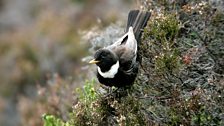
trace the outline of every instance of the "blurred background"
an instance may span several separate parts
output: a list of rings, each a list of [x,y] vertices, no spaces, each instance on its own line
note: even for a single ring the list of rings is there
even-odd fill
[[[75,98],[73,92],[75,88],[83,84],[83,81],[90,76],[86,74],[87,67],[85,62],[82,62],[81,58],[88,56],[90,44],[85,38],[89,29],[101,29],[107,26],[120,21],[122,27],[126,22],[127,14],[129,10],[136,7],[138,3],[136,0],[0,0],[0,126],[16,126],[25,125],[29,126],[42,125],[41,120],[41,114],[50,113],[62,116],[68,110]],[[68,117],[63,117],[61,118],[65,119]]]

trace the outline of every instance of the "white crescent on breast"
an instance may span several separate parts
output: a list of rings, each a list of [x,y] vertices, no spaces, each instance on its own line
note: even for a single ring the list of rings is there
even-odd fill
[[[102,72],[100,68],[101,67],[97,67],[97,69],[100,75],[105,78],[115,78],[113,77],[117,74],[119,67],[119,61],[117,61],[116,64],[112,65],[110,69],[111,70],[109,70],[106,72]]]

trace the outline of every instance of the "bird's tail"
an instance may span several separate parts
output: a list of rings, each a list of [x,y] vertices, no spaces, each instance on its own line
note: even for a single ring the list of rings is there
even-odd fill
[[[126,31],[126,33],[131,25],[133,28],[133,29],[135,36],[136,40],[139,41],[141,37],[141,34],[145,26],[146,26],[149,19],[151,15],[151,13],[147,11],[133,10],[132,10],[129,12],[127,26]]]

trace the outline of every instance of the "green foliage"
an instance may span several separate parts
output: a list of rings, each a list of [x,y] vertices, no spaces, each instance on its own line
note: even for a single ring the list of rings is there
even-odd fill
[[[182,117],[178,116],[178,114],[174,111],[176,110],[171,110],[170,113],[170,123],[168,123],[172,126],[180,125],[181,123],[181,119],[180,118]]]
[[[117,117],[120,117],[119,121],[118,121],[120,125],[125,125],[127,126],[132,125],[130,126],[135,125],[144,125],[148,124],[146,122],[146,116],[144,116],[144,113],[142,109],[142,104],[139,99],[135,98],[133,94],[129,94],[127,97],[123,97],[121,100],[121,102],[118,102],[117,108],[117,112],[118,111],[120,112],[120,116]]]
[[[92,81],[86,81],[85,84],[82,89],[78,88],[77,87],[76,91],[78,94],[80,102],[81,102],[86,105],[88,105],[92,102],[96,100],[97,96],[96,92],[94,88],[94,84],[96,83],[94,79],[90,80]]]
[[[44,114],[43,116],[44,126],[71,126],[67,121],[66,123],[64,122],[60,119],[55,117],[56,116]]]
[[[142,65],[135,83],[132,87],[117,91],[112,93],[101,93],[107,90],[101,88],[98,90],[94,86],[95,81],[86,81],[85,85],[81,88],[76,90],[78,98],[76,105],[73,108],[69,122],[70,125],[86,126],[99,125],[119,125],[123,126],[136,125],[168,125],[172,126],[179,125],[223,125],[223,81],[221,71],[216,72],[214,67],[219,65],[218,61],[223,64],[222,51],[221,45],[223,36],[222,37],[223,18],[221,13],[216,13],[213,17],[209,15],[211,13],[204,13],[204,10],[212,11],[213,9],[208,7],[205,2],[200,3],[190,3],[184,7],[182,2],[179,7],[166,7],[153,10],[153,13],[147,27],[144,31],[144,37],[141,43],[140,53],[142,57]],[[163,1],[157,4],[163,4],[163,6],[170,5],[169,1]],[[184,12],[185,17],[184,21],[180,18]],[[173,8],[181,10],[168,10]],[[207,9],[202,9],[204,5]],[[188,22],[183,22],[187,20],[191,20]],[[208,24],[205,26],[199,24]]]
[[[125,89],[120,91],[116,91],[109,95],[105,97],[105,94],[101,94],[96,92],[93,85],[96,82],[94,80],[90,81],[86,81],[86,83],[83,89],[77,89],[77,94],[78,92],[79,99],[78,103],[74,106],[74,110],[72,114],[71,115],[71,124],[83,126],[84,125],[90,126],[95,125],[145,125],[146,123],[146,118],[143,113],[141,109],[142,109],[142,105],[140,101],[132,95],[131,91],[132,92],[135,90],[134,87],[131,89]]]
[[[149,30],[147,35],[152,35],[150,36],[156,37],[154,38],[160,42],[164,42],[167,41],[172,42],[175,37],[177,34],[179,30],[179,24],[178,20],[177,20],[175,15],[171,14],[163,14],[161,13],[157,18],[153,19],[152,18],[148,25],[149,26]]]
[[[138,76],[138,81],[140,81],[141,89],[139,92],[147,96],[145,99],[141,100],[144,104],[144,108],[149,107],[148,112],[153,112],[149,116],[154,116],[153,121],[156,121],[156,124],[173,125],[219,125],[223,124],[222,118],[223,112],[223,101],[217,100],[223,93],[223,87],[220,81],[215,81],[214,77],[220,78],[223,73],[222,63],[223,65],[223,54],[223,49],[221,45],[223,37],[222,32],[223,34],[223,12],[217,11],[214,13],[210,13],[214,9],[205,2],[202,1],[198,3],[189,3],[176,8],[178,10],[172,10],[172,7],[161,7],[159,11],[153,11],[153,15],[148,23],[148,27],[144,31],[144,36],[140,51],[143,58],[142,63],[143,70],[141,72],[141,76]],[[150,98],[150,102],[146,100]]]
[[[94,88],[95,81],[94,79],[90,81],[86,81],[86,82],[82,89],[78,88],[76,90],[77,95],[78,93],[79,98],[79,102],[74,106],[74,110],[72,114],[71,112],[70,118],[71,119],[66,122],[64,122],[60,119],[52,115],[46,115],[46,113],[43,117],[44,122],[44,126],[67,126],[80,125],[80,126],[89,124],[94,121],[93,119],[97,118],[95,117],[97,116],[92,114],[95,113],[93,112],[98,113],[98,110],[95,109],[96,106],[94,106],[97,98],[98,98],[98,96]],[[94,123],[91,123],[92,124]]]
[[[173,74],[173,73],[177,73],[180,68],[181,64],[180,59],[180,54],[178,48],[175,48],[176,40],[179,30],[179,22],[174,14],[166,14],[160,13],[160,14],[150,20],[148,24],[148,28],[146,30],[145,28],[144,37],[145,39],[150,38],[152,39],[151,44],[152,48],[157,54],[155,57],[155,66],[157,70],[161,73],[168,73],[166,72]]]
[[[74,107],[74,112],[72,114],[72,122],[73,124],[82,125],[86,125],[90,123],[93,118],[97,117],[98,116],[93,114],[97,114],[96,111],[98,111],[97,106],[96,99],[97,101],[98,96],[95,90],[94,85],[96,83],[94,79],[90,81],[86,81],[86,82],[82,89],[78,88],[76,90],[77,93],[79,97],[78,96],[79,100],[78,102]]]
[[[181,65],[180,62],[180,58],[177,50],[175,48],[173,51],[165,52],[165,53],[160,55],[157,57],[156,58],[155,63],[156,69],[160,71],[162,73],[166,72],[173,73],[174,71],[178,71]]]
[[[221,22],[222,24],[224,21],[224,14],[221,12],[219,11],[215,13],[212,19],[212,24],[215,26],[219,26]]]
[[[205,108],[206,108],[205,106],[201,106],[198,113],[194,115],[192,115],[191,119],[192,119],[191,121],[193,122],[191,122],[193,125],[204,126],[209,124],[207,123],[215,125],[220,125],[221,121],[220,119],[216,118],[217,119],[213,118],[213,116],[206,112]]]

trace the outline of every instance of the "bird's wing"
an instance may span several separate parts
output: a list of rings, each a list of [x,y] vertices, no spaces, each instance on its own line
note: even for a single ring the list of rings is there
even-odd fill
[[[137,53],[137,42],[135,38],[134,31],[133,33],[133,29],[134,28],[130,27],[128,32],[118,40],[118,41],[111,45],[107,47],[105,47],[105,48],[110,50],[118,56],[120,64],[124,70],[129,70],[133,65],[136,61]]]
[[[128,37],[128,33],[126,33],[115,42],[111,45],[105,48],[110,49],[112,49],[117,47],[118,46],[119,46],[125,42],[126,42],[126,41]]]
[[[120,46],[114,50],[113,50],[117,55],[119,58],[120,66],[122,66],[123,70],[129,70],[136,61],[137,54],[134,52],[134,50],[128,48],[124,45],[122,45]]]
[[[134,32],[133,31],[133,27],[130,27],[128,32],[119,39],[117,41],[111,45],[107,47],[104,48],[106,48],[113,51],[117,49],[115,48],[126,48],[126,50],[130,50],[133,51],[136,55],[137,51],[137,42],[135,38]]]

